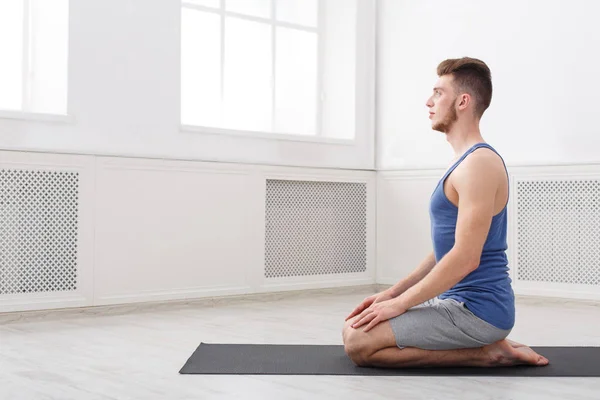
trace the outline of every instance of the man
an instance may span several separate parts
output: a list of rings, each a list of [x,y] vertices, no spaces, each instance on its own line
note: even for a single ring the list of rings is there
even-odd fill
[[[549,361],[528,347],[505,339],[514,326],[514,297],[508,272],[506,233],[507,229],[506,207],[509,194],[508,175],[503,161],[493,148],[484,142],[479,129],[479,121],[491,102],[492,87],[490,70],[484,62],[470,58],[444,60],[437,68],[439,78],[427,103],[433,130],[444,133],[456,156],[455,161],[439,182],[431,197],[430,210],[433,250],[412,273],[389,289],[366,299],[346,318],[343,334],[346,353],[358,366],[391,367],[465,366],[493,367],[522,364],[547,365]]]

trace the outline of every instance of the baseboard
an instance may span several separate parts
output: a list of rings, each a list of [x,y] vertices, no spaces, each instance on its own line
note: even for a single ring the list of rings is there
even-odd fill
[[[99,306],[104,306],[124,304],[145,303],[151,303],[175,301],[182,301],[194,299],[209,298],[228,296],[242,295],[248,293],[252,293],[252,288],[248,286],[234,286],[230,287],[200,287],[185,289],[181,289],[154,291],[145,291],[137,293],[114,295],[100,295],[95,297],[95,304]]]
[[[600,302],[600,293],[594,292],[579,292],[572,290],[554,290],[548,289],[546,290],[534,288],[515,288],[515,295],[524,298],[532,298],[548,300],[554,299],[561,302],[570,301],[579,302],[577,303],[585,302],[596,303]]]
[[[284,279],[280,280],[274,279],[271,282],[263,284],[260,288],[261,291],[277,292],[282,291],[296,291],[317,289],[315,290],[323,289],[346,288],[352,287],[373,286],[373,279],[368,277],[364,278],[348,279],[350,278],[333,279],[320,282],[316,280],[305,282],[295,282]]]
[[[295,298],[312,297],[326,295],[342,295],[363,293],[366,295],[378,292],[378,287],[374,284],[367,285],[314,289],[246,294],[208,297],[181,300],[151,301],[132,304],[131,303],[62,309],[24,311],[0,313],[0,325],[17,322],[32,321],[59,318],[69,318],[96,315],[120,315],[138,312],[145,312],[188,307],[198,307],[233,304],[241,302],[254,301],[274,301]]]
[[[73,294],[57,295],[53,294],[33,296],[22,296],[14,295],[9,298],[3,298],[0,302],[0,316],[6,313],[25,312],[31,312],[46,309],[55,309],[78,308],[89,306],[91,304],[91,300],[80,294]]]

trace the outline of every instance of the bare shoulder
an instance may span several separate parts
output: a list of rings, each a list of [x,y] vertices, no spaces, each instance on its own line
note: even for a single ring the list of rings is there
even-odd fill
[[[503,183],[506,179],[504,164],[499,156],[492,150],[485,148],[480,148],[475,151],[465,158],[461,164],[456,169],[456,173],[453,180],[453,185],[458,189],[463,188],[467,190],[474,185],[481,189],[488,188],[492,189]]]

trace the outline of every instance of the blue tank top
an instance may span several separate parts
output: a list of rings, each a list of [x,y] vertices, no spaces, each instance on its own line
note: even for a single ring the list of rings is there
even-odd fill
[[[449,290],[439,296],[440,299],[451,298],[464,303],[467,308],[479,318],[500,329],[510,330],[514,325],[515,315],[514,296],[508,271],[508,260],[506,255],[507,245],[507,210],[506,205],[501,212],[493,217],[487,239],[484,244],[479,266],[462,280]],[[431,232],[436,262],[440,261],[454,246],[458,208],[450,202],[444,192],[444,182],[453,170],[470,154],[477,149],[483,147],[488,148],[500,156],[492,147],[485,143],[478,143],[465,152],[448,170],[440,180],[431,197],[430,206]]]

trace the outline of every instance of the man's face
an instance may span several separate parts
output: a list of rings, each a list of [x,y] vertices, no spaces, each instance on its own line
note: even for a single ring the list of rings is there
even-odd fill
[[[426,105],[429,109],[429,117],[432,121],[432,129],[438,131],[445,133],[448,133],[458,118],[458,116],[455,105],[457,96],[455,94],[452,85],[452,76],[448,75],[444,75],[438,79],[434,87],[432,96],[427,101]]]

